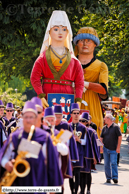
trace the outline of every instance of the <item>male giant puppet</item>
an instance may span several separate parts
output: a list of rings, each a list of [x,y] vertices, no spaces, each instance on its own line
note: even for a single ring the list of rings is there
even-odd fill
[[[72,37],[72,32],[70,24],[67,16],[65,12],[66,11],[54,11],[49,21],[44,38],[43,44],[41,50],[40,56],[37,59],[33,67],[31,75],[31,82],[34,89],[39,97],[41,98],[44,109],[45,108],[49,106],[47,102],[47,94],[50,93],[57,93],[74,94],[74,90],[72,86],[72,82],[76,83],[75,84],[75,102],[77,102],[80,107],[83,90],[84,85],[84,81],[83,72],[80,62],[74,57],[73,52],[72,43],[71,45]],[[41,82],[41,77],[42,79],[42,85]]]
[[[83,109],[90,110],[90,115],[92,116],[92,120],[97,126],[97,132],[99,138],[100,136],[101,130],[103,126],[103,120],[102,111],[101,107],[100,100],[106,100],[108,96],[107,92],[108,82],[108,69],[105,63],[100,61],[94,57],[94,51],[96,46],[99,46],[100,42],[98,36],[98,35],[95,29],[91,27],[82,27],[78,32],[74,39],[75,49],[75,56],[77,56],[82,65],[84,73],[84,93],[82,97],[82,100],[86,101],[88,105],[86,106],[82,105],[81,108]]]

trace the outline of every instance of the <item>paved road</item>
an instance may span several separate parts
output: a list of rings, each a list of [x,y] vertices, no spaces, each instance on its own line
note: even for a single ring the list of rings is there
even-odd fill
[[[119,184],[114,184],[113,181],[109,184],[105,183],[106,181],[105,175],[104,172],[104,162],[102,159],[102,163],[98,165],[96,165],[97,170],[96,171],[92,173],[92,181],[91,190],[91,194],[129,194],[129,157],[128,150],[129,152],[128,143],[125,138],[124,135],[122,139],[121,150],[120,163],[118,169],[119,176],[118,183]],[[69,186],[68,179],[66,179],[65,182],[65,190],[64,194],[71,194]]]

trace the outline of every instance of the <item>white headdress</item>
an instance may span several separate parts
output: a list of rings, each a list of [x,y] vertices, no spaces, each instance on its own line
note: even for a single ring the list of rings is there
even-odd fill
[[[68,34],[65,41],[65,48],[66,46],[69,50],[69,51],[73,53],[72,40],[73,35],[72,32],[71,26],[67,15],[65,11],[61,11],[59,10],[57,11],[53,11],[53,12],[49,21],[45,34],[43,42],[40,53],[41,53],[48,48],[51,43],[51,38],[49,34],[50,29],[56,25],[57,26],[59,25],[66,26],[68,30]]]

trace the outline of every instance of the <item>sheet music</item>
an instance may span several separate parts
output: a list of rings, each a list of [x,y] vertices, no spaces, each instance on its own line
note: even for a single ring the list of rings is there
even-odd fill
[[[22,139],[19,145],[18,150],[18,154],[20,151],[24,151],[28,152],[27,156],[25,157],[29,156],[27,157],[38,158],[39,152],[41,148],[41,146],[38,142],[32,141],[28,141],[27,139],[23,138]]]
[[[59,140],[64,143],[65,143],[71,138],[72,134],[73,133],[67,130],[64,130],[64,133],[60,136]]]

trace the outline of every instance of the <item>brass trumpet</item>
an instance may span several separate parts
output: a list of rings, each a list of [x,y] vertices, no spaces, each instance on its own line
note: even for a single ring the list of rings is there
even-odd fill
[[[15,162],[13,167],[13,171],[10,173],[7,171],[4,173],[0,181],[0,194],[4,194],[3,193],[1,189],[2,186],[11,186],[18,175],[18,177],[24,177],[28,175],[30,171],[30,166],[29,164],[25,159],[28,152],[22,151],[20,151],[15,160]],[[33,133],[35,129],[35,127],[36,126],[32,125],[28,136],[28,140],[30,141],[32,137]]]

